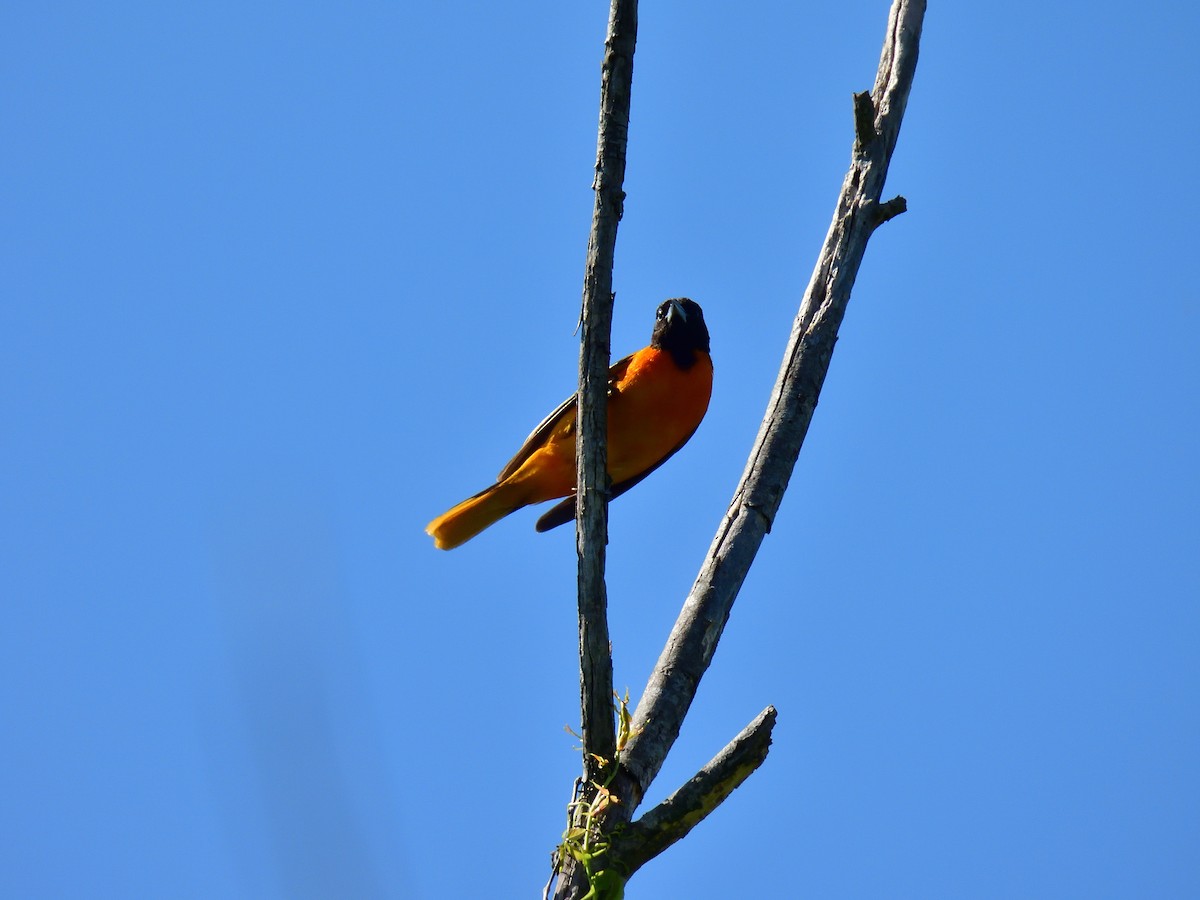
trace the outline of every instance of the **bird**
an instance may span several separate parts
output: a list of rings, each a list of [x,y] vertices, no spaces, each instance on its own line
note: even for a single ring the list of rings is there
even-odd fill
[[[657,306],[650,344],[616,362],[609,370],[607,417],[607,466],[611,485],[609,499],[620,496],[658,468],[690,439],[705,416],[711,396],[713,373],[709,334],[700,305],[688,298],[671,298]],[[496,483],[465,500],[430,522],[426,528],[438,549],[449,550],[458,547],[504,517],[526,506],[565,497],[536,521],[536,531],[544,532],[575,519],[577,395],[572,395],[544,419],[532,432],[496,478]]]

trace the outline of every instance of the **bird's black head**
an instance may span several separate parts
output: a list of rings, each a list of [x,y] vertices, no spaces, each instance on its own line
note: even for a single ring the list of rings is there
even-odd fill
[[[689,298],[674,298],[665,301],[657,308],[651,341],[651,347],[668,351],[681,369],[689,369],[695,362],[695,351],[710,352],[710,338],[701,307]]]

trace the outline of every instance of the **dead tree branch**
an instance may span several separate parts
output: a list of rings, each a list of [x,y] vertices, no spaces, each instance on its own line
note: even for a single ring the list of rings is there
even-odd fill
[[[744,578],[779,508],[815,408],[859,267],[874,229],[906,209],[905,199],[880,200],[915,72],[926,0],[893,0],[874,90],[854,97],[855,136],[851,160],[829,230],[795,320],[783,363],[743,477],[635,712],[617,768],[593,805],[586,829],[597,852],[589,856],[594,886],[613,892],[638,867],[685,834],[738,786],[765,758],[776,713],[770,707],[703,770],[669,799],[630,825],[632,816],[663,764],[710,662]],[[587,552],[604,551],[603,454],[590,479],[583,465],[597,465],[581,449],[579,493],[586,508],[588,491],[596,492],[598,510],[580,512],[580,620],[583,675],[585,746],[590,713],[586,653],[600,652],[595,633],[585,643],[585,634],[608,626],[588,620],[596,608],[603,618],[603,555],[597,568],[582,559]],[[603,324],[603,365],[608,361],[608,326],[611,316],[611,243],[604,272],[592,276],[592,244],[589,248],[589,274],[585,289],[585,358],[590,356],[588,322],[593,315]],[[613,240],[622,198],[617,180],[614,194],[603,195],[605,114],[603,104],[593,243],[597,245],[602,213],[609,217]],[[579,859],[563,860],[556,898],[579,898],[588,889]],[[622,64],[616,59],[620,0],[613,0],[604,71],[605,97]],[[625,22],[628,57],[622,57],[626,77],[632,68],[634,8]],[[602,372],[594,358],[588,365],[591,391],[600,392]],[[589,291],[595,304],[609,300],[608,318],[588,310]],[[584,574],[600,572],[598,600],[585,599],[585,589],[595,592],[594,574]],[[611,664],[605,647],[603,668],[611,691]],[[624,128],[620,136],[620,173],[624,173]],[[624,121],[627,126],[629,81],[625,78]]]
[[[679,840],[716,808],[759,767],[766,758],[776,717],[775,707],[768,707],[694,776],[665,800],[614,836],[613,853],[628,877],[645,863]]]
[[[586,258],[581,317],[582,331],[579,371],[579,429],[576,450],[576,533],[578,560],[577,578],[581,708],[584,771],[583,790],[585,802],[594,798],[594,787],[616,755],[616,735],[613,711],[613,683],[605,579],[608,488],[606,433],[608,377],[613,306],[612,275],[617,232],[623,209],[632,73],[637,30],[637,0],[612,0],[603,59],[597,155],[593,185],[595,200]],[[560,873],[557,897],[580,897],[588,888],[579,860],[570,857],[555,861]]]
[[[598,779],[603,760],[612,760],[615,750],[612,673],[604,574],[606,554],[608,480],[606,458],[607,391],[613,304],[612,273],[617,231],[623,208],[633,57],[636,42],[637,0],[612,0],[602,68],[601,110],[594,183],[595,201],[587,254],[583,295],[577,457],[577,522],[578,586],[582,728],[585,770],[590,780]]]
[[[859,118],[851,164],[838,199],[833,220],[793,326],[783,364],[743,477],[633,717],[634,736],[622,760],[623,777],[617,791],[635,806],[660,768],[711,660],[735,598],[778,509],[795,464],[829,366],[834,344],[868,240],[880,223],[903,209],[903,200],[879,202],[915,72],[925,0],[896,0],[892,7],[875,87],[870,97],[875,114],[869,130]]]
[[[879,203],[914,76],[926,0],[894,0],[875,84],[868,99],[855,101],[855,136],[851,165],[840,192],[833,219],[796,318],[779,375],[741,481],[632,719],[632,734],[612,788],[622,804],[611,808],[604,825],[610,830],[629,820],[672,746],[714,652],[744,578],[778,510],[816,406],[851,291],[868,242],[876,227],[906,209],[903,197]]]

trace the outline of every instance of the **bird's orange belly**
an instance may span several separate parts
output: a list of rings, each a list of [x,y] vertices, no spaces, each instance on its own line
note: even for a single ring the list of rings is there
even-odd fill
[[[608,404],[608,472],[613,483],[618,484],[642,473],[662,460],[694,431],[704,416],[711,396],[712,364],[707,354],[700,354],[691,370],[680,370],[665,351],[652,350],[641,353],[616,386]],[[523,503],[531,504],[567,496],[576,488],[575,456],[576,416],[572,415],[559,423],[542,447],[535,451],[506,482],[520,485]]]
[[[700,353],[692,368],[685,371],[678,368],[665,351],[654,351],[632,365],[610,400],[608,411],[608,471],[615,484],[640,474],[663,459],[694,431],[704,416],[711,396],[712,366],[710,357]]]

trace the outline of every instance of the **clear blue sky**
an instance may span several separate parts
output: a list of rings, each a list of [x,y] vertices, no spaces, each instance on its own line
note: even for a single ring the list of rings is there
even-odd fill
[[[534,897],[542,886],[579,758],[562,726],[578,722],[572,534],[537,535],[525,510],[454,553],[436,553],[422,528],[433,515],[487,484],[535,422],[572,390],[606,5],[117,3],[15,4],[2,16],[0,226],[0,549],[0,895],[15,898],[318,898]],[[1193,3],[931,3],[916,83],[888,186],[911,206],[873,238],[801,462],[653,801],[688,777],[768,703],[780,714],[767,764],[720,811],[631,882],[629,899],[756,896],[843,898],[1158,898],[1200,896],[1200,292],[1196,277],[1198,123],[1191,106],[1200,15]],[[638,696],[740,474],[850,155],[852,93],[872,85],[889,4],[768,2],[733,18],[726,3],[644,4],[636,64],[626,212],[618,243],[615,355],[644,345],[659,300],[685,294],[703,304],[712,331],[717,385],[708,418],[684,453],[612,507],[609,586],[617,684]]]

